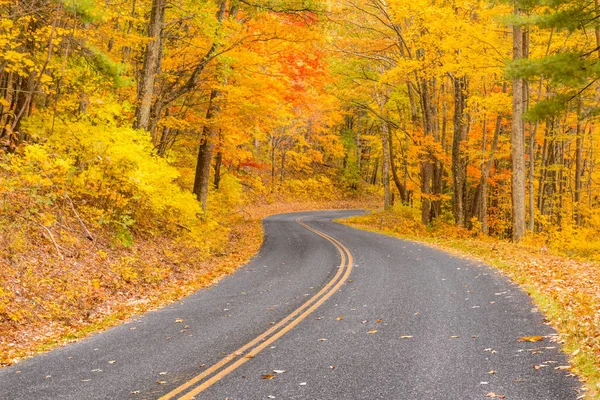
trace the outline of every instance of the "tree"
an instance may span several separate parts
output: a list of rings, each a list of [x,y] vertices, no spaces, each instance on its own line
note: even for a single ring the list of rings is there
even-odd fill
[[[512,237],[515,242],[520,241],[523,237],[525,233],[525,147],[524,115],[526,104],[526,84],[523,78],[516,76],[513,80],[513,107],[512,120],[511,143],[512,177],[511,176],[512,194],[512,200],[513,228]],[[518,22],[513,25],[513,60],[519,60],[525,57],[525,48],[527,45],[523,28]],[[514,12],[517,17],[520,13],[518,7]]]

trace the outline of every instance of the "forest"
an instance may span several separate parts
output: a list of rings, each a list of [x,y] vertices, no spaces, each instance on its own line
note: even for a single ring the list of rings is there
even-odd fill
[[[586,261],[586,272],[600,269],[600,10],[598,2],[577,0],[328,0],[0,0],[0,269],[0,338],[1,365],[114,323],[132,314],[177,298],[234,269],[257,250],[261,239],[260,216],[301,209],[346,207],[380,209],[371,219],[371,227],[382,228],[389,220],[417,235],[460,236],[562,257]],[[599,310],[598,277],[590,273],[588,291],[580,296],[590,308],[584,335],[597,371]],[[557,278],[577,281],[577,276],[559,273]]]

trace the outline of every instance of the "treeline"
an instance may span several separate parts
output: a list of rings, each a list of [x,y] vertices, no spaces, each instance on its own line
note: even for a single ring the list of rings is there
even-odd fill
[[[281,194],[311,200],[339,197],[337,170],[344,152],[335,127],[341,119],[339,101],[326,87],[332,80],[326,53],[326,35],[318,19],[326,12],[319,2],[275,1],[253,3],[242,1],[89,1],[27,0],[0,2],[0,157],[1,169],[0,190],[4,195],[5,225],[18,226],[17,220],[7,215],[21,215],[44,226],[43,233],[57,235],[62,228],[63,214],[82,214],[84,222],[114,230],[122,243],[131,244],[135,229],[156,229],[190,236],[203,245],[227,240],[224,217],[243,212],[243,205],[259,201],[268,202]]]
[[[258,1],[224,0],[202,2],[159,0],[101,2],[49,0],[0,1],[0,141],[3,172],[2,191],[15,197],[12,203],[51,230],[70,201],[96,223],[111,225],[125,239],[136,224],[149,225],[159,218],[167,226],[206,231],[206,221],[239,211],[239,205],[280,195],[313,199],[382,192],[385,209],[396,203],[418,210],[425,225],[448,222],[486,234],[519,240],[528,232],[554,235],[568,229],[598,231],[599,190],[597,113],[600,35],[595,4],[575,1],[504,3],[500,2],[351,0],[338,2],[283,0]]]
[[[457,225],[520,241],[527,231],[549,235],[586,227],[590,242],[600,226],[597,211],[600,206],[598,109],[600,88],[598,82],[600,37],[597,6],[577,1],[539,2],[461,2],[353,0],[335,3],[337,17],[332,26],[338,37],[332,42],[333,50],[347,63],[337,71],[344,79],[341,85],[349,111],[346,128],[353,141],[352,162],[366,175],[370,174],[364,164],[364,134],[375,136],[380,143],[386,208],[392,207],[392,200],[419,208],[422,222],[427,225],[436,220],[453,220]]]

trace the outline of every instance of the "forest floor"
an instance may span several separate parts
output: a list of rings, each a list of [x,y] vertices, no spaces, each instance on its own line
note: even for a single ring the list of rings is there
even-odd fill
[[[427,229],[408,215],[398,212],[377,212],[364,216],[350,218],[342,222],[350,226],[395,236],[403,239],[421,242],[462,257],[474,259],[495,267],[524,289],[532,298],[535,305],[545,316],[549,324],[557,330],[564,350],[569,355],[572,365],[572,370],[586,381],[587,393],[588,398],[600,398],[600,263],[581,258],[568,257],[553,253],[543,246],[537,247],[532,245],[516,244],[474,234],[470,231],[442,225],[432,229]]]
[[[247,262],[259,251],[263,236],[261,221],[266,216],[280,213],[321,209],[362,208],[375,205],[360,201],[292,202],[280,202],[257,204],[242,210],[227,223],[230,229],[228,251],[206,257],[175,239],[139,234],[131,247],[115,246],[107,232],[93,231],[96,239],[93,245],[84,240],[68,243],[73,252],[69,257],[57,258],[48,240],[42,238],[39,244],[24,231],[22,241],[18,232],[5,232],[0,237],[0,268],[4,273],[0,278],[0,367],[13,364],[18,361],[80,339],[124,322],[131,317],[176,301],[202,288],[209,286]]]

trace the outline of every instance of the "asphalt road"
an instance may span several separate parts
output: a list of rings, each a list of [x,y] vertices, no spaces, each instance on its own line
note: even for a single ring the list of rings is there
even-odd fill
[[[209,289],[200,291],[171,306],[147,314],[108,331],[0,370],[0,399],[155,399],[162,398],[231,399],[395,399],[399,400],[442,399],[462,400],[498,398],[528,400],[576,400],[581,383],[567,370],[559,368],[568,364],[557,343],[552,341],[553,330],[545,324],[543,318],[533,307],[530,298],[492,268],[411,242],[349,228],[330,220],[361,213],[357,211],[329,211],[278,215],[265,219],[265,241],[259,254],[251,262]],[[545,336],[542,342],[519,342],[524,336]]]

